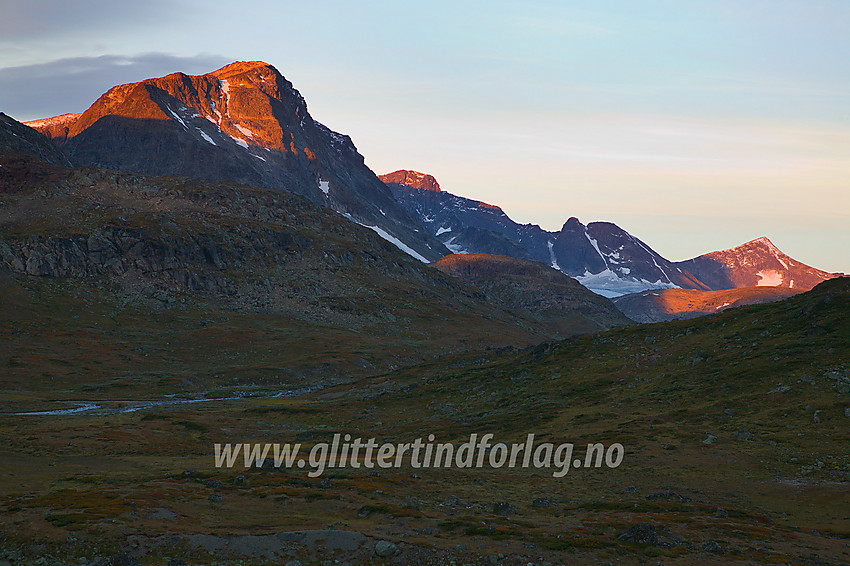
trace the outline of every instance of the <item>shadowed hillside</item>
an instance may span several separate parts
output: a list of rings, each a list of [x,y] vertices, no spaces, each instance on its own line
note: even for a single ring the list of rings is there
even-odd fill
[[[437,269],[474,285],[483,291],[491,301],[528,314],[545,326],[554,328],[564,337],[572,335],[607,329],[633,322],[620,313],[609,300],[593,293],[573,279],[558,271],[538,262],[516,259],[504,256],[481,254],[448,255],[434,264]]]

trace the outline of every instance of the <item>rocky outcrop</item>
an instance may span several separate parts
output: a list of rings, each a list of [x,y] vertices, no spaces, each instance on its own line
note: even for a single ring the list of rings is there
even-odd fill
[[[234,227],[214,233],[192,234],[158,235],[144,229],[109,226],[87,234],[59,235],[50,237],[31,235],[24,239],[0,239],[0,262],[13,271],[37,276],[87,278],[106,276],[118,277],[128,275],[156,279],[173,289],[182,291],[235,294],[235,286],[229,273],[255,261],[272,261],[280,263],[299,257],[302,249],[310,244],[309,240],[292,233],[270,229],[260,231]]]
[[[340,304],[339,297],[346,296],[354,303],[374,294],[372,274],[379,273],[386,284],[421,285],[432,272],[370,231],[298,196],[279,191],[175,178],[154,178],[81,167],[29,187],[19,187],[15,202],[4,208],[0,221],[0,269],[38,277],[85,279],[117,286],[133,292],[143,288],[233,302],[231,306],[289,311],[310,321],[328,315],[328,307],[352,324],[373,323],[384,315],[379,307],[358,322]],[[432,276],[425,286],[447,284],[447,277],[436,283]]]

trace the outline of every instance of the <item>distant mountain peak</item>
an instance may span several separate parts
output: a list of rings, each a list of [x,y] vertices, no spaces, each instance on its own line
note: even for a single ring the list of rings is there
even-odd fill
[[[563,225],[561,229],[562,232],[569,230],[584,229],[584,226],[577,217],[573,216],[568,219]]]
[[[688,270],[714,290],[761,286],[778,287],[807,290],[812,288],[821,282],[837,275],[813,268],[789,256],[774,245],[768,237],[762,236],[732,248],[707,253],[687,261],[676,263],[681,267]]]
[[[769,238],[765,236],[760,237],[752,240],[740,246],[741,248],[746,247],[762,247],[766,248],[775,255],[783,257],[790,257],[775,246]]]
[[[259,69],[267,70],[280,76],[279,71],[272,65],[263,61],[235,61],[209,74],[216,76],[227,76],[241,74]]]
[[[435,177],[431,175],[412,170],[399,170],[383,175],[378,176],[384,183],[395,183],[422,190],[437,192],[441,192],[440,186]]]
[[[764,236],[761,236],[750,241],[746,243],[749,244],[754,244],[756,243],[768,245],[773,247],[774,245],[773,244],[768,237]]]

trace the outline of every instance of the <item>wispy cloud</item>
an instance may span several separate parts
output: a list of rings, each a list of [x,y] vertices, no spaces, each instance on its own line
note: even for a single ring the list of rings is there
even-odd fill
[[[0,110],[19,120],[24,121],[67,113],[77,113],[83,111],[108,89],[117,84],[128,83],[181,71],[191,74],[200,74],[214,70],[229,62],[225,57],[205,53],[192,57],[181,57],[160,53],[148,53],[132,56],[106,55],[95,57],[79,57],[58,59],[40,64],[14,67],[0,68]]]

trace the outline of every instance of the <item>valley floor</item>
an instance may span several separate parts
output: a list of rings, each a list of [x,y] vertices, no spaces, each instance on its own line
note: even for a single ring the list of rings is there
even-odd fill
[[[34,328],[21,322],[3,325],[3,410],[0,416],[0,519],[2,559],[15,564],[263,564],[384,563],[407,564],[850,564],[850,453],[847,280],[836,280],[788,301],[733,310],[705,319],[628,327],[536,347],[447,354],[437,360],[331,380],[308,376],[283,380],[236,370],[190,378],[191,357],[180,358],[145,375],[145,361],[128,358],[122,376],[98,371],[95,358],[63,357],[67,376],[83,362],[94,366],[89,379],[56,381],[55,361],[44,360],[41,374],[21,352]],[[623,444],[626,453],[619,467],[577,468],[558,479],[550,469],[498,468],[337,468],[311,478],[308,469],[217,468],[214,461],[215,443],[302,443],[307,449],[337,433],[401,444],[433,434],[438,442],[464,443],[471,434],[495,434],[494,442],[522,443],[530,432],[540,441],[574,443],[579,455],[588,443]],[[57,400],[98,405],[70,414],[18,415],[75,406]],[[168,343],[193,339],[189,329],[153,339],[166,352]],[[50,318],[32,317],[47,337]],[[221,342],[221,355],[240,350]],[[207,402],[165,402],[203,397]],[[72,347],[56,338],[55,348]]]

